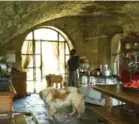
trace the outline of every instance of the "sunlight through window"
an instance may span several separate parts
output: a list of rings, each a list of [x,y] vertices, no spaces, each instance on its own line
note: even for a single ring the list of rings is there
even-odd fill
[[[23,44],[21,52],[22,52],[22,56],[21,54],[22,60],[22,66],[27,72],[27,91],[29,92],[33,92],[35,89],[37,93],[38,92],[47,86],[46,75],[51,74],[56,74],[64,75],[65,73],[65,68],[67,60],[69,57],[69,48],[67,42],[66,42],[64,37],[58,32],[49,28],[39,28],[41,29],[37,29],[27,35],[26,39]],[[34,35],[34,39],[33,37]]]
[[[49,29],[43,28],[45,29],[38,29],[34,31],[34,37],[37,41],[37,39],[48,40],[53,40],[57,41],[58,39],[57,40],[58,34],[56,31]]]

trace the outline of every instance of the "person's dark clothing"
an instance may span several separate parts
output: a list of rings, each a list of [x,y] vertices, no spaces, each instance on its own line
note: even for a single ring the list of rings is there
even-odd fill
[[[72,86],[78,87],[78,70],[77,70],[79,66],[79,56],[71,56],[69,60],[68,60],[69,74],[69,83],[68,81],[69,84],[67,85]]]
[[[69,75],[68,86],[73,86],[78,87],[78,82],[79,78],[78,80],[79,75],[78,70],[74,70],[76,71],[69,71]]]
[[[75,71],[79,66],[79,56],[72,56],[68,61],[69,72],[70,71]]]

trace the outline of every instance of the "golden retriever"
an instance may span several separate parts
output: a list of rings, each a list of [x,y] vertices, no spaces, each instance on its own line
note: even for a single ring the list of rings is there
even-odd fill
[[[73,115],[77,110],[78,114],[77,118],[80,118],[82,113],[84,113],[85,109],[85,106],[84,95],[79,88],[73,87],[68,87],[60,89],[58,89],[51,87],[47,87],[49,88],[44,89],[39,92],[39,94],[42,100],[47,103],[48,107],[48,115],[49,119],[52,119],[52,117],[54,114],[56,107],[62,107],[70,105],[72,105],[72,113],[69,114],[72,115]]]

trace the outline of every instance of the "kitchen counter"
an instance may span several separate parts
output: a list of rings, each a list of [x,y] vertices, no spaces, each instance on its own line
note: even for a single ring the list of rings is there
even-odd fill
[[[106,95],[106,103],[108,103],[110,104],[105,104],[105,106],[103,107],[92,107],[92,110],[102,118],[111,124],[138,124],[139,122],[139,120],[138,113],[135,113],[139,111],[139,110],[134,108],[134,109],[131,110],[134,112],[129,112],[129,104],[132,107],[134,107],[134,105],[139,105],[139,98],[138,100],[139,91],[128,90],[123,89],[121,85],[93,85],[92,88]],[[124,104],[116,106],[111,106],[110,103],[110,98],[112,98],[110,97],[115,98],[123,102],[124,102]],[[125,106],[127,107],[125,110]]]
[[[134,91],[133,90],[123,89],[121,85],[94,85],[93,88],[94,89],[109,96],[113,97],[120,100],[124,102],[127,102],[137,104],[139,105],[139,92],[138,90]]]
[[[105,84],[109,85],[113,84],[117,84],[117,80],[118,81],[116,78],[110,77],[106,77],[108,78],[104,77],[100,76],[101,77],[89,76],[84,76],[86,75],[80,77],[79,85],[81,86],[85,96],[85,101],[88,103],[99,105],[104,106],[105,104],[105,100],[104,95],[100,92],[92,88],[92,87],[94,84],[99,85],[105,85]],[[114,105],[120,104],[118,103],[120,102],[115,99],[112,100],[113,104]]]

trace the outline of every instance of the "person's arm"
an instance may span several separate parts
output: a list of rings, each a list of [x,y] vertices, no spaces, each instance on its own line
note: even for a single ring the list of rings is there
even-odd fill
[[[69,66],[67,65],[65,67],[67,73],[69,70]]]
[[[69,71],[69,60],[68,60],[65,66],[66,70]]]
[[[86,56],[80,56],[79,59],[86,59]]]

